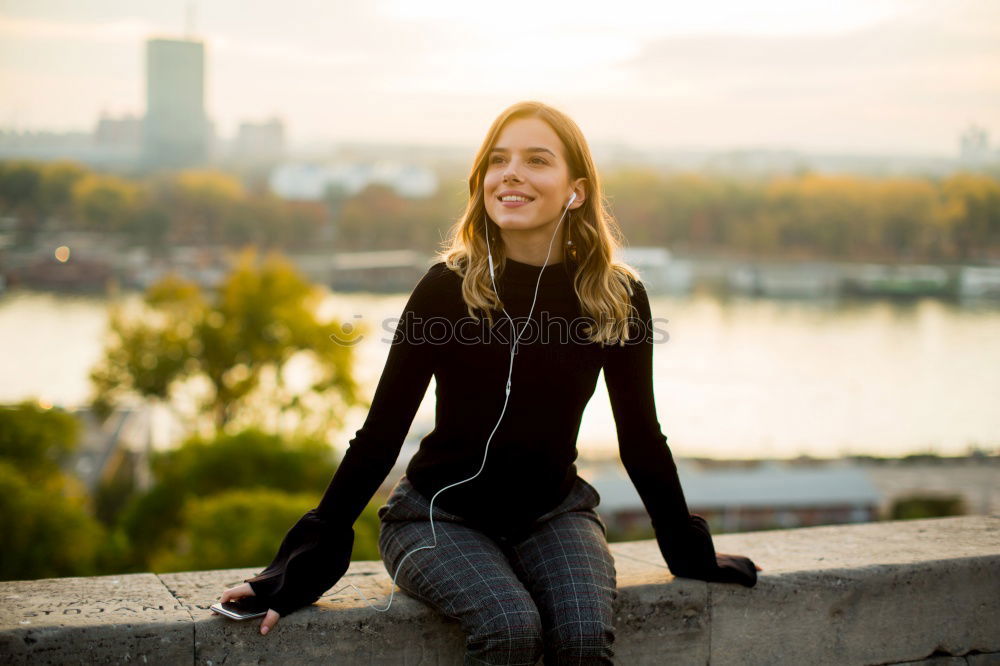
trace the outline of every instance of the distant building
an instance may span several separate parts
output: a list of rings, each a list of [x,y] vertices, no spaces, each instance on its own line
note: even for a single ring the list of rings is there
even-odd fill
[[[991,161],[988,132],[983,127],[972,125],[960,135],[960,161],[964,166],[977,167],[982,166]]]
[[[132,169],[138,159],[140,149],[127,138],[128,131],[123,125],[103,134],[100,141],[97,136],[100,121],[95,129],[90,131],[54,132],[43,131],[9,132],[0,130],[0,159],[26,159],[43,161],[62,160],[74,160],[97,168],[111,170]]]
[[[693,269],[690,261],[676,259],[667,247],[628,246],[619,249],[616,257],[628,264],[638,271],[645,287],[650,293],[688,293],[693,287]]]
[[[701,514],[714,528],[729,531],[747,531],[780,527],[784,528],[831,524],[877,521],[881,495],[865,471],[852,466],[833,464],[805,468],[766,461],[746,469],[701,469],[689,462],[681,460],[677,464],[686,501],[691,512]],[[599,471],[589,479],[602,498],[598,510],[603,519],[614,529],[627,530],[650,525],[641,499],[631,482],[618,467],[609,467]]]
[[[416,165],[391,162],[349,163],[333,165],[324,165],[304,163],[288,163],[280,165],[271,172],[270,187],[275,193],[284,198],[298,200],[321,200],[329,188],[334,187],[348,195],[353,195],[372,184],[388,185],[401,196],[412,198],[420,198],[432,195],[438,189],[438,178],[432,170]]]
[[[256,164],[265,163],[276,163],[284,157],[285,149],[285,130],[284,123],[279,119],[273,118],[263,123],[242,122],[233,143],[231,154],[231,159],[244,163]]]
[[[119,148],[137,148],[141,145],[142,135],[142,118],[134,115],[128,114],[118,118],[102,113],[95,128],[94,135],[95,145]]]
[[[207,160],[212,136],[205,112],[204,43],[195,40],[149,39],[146,44],[147,106],[143,132],[143,161],[146,166],[175,168],[201,165]]]
[[[135,164],[141,155],[143,127],[143,120],[140,116],[128,114],[118,118],[102,113],[94,130],[94,153],[104,162],[115,162],[125,164]]]
[[[29,159],[36,160],[77,159],[88,162],[86,158],[93,150],[93,136],[91,132],[76,131],[66,132],[36,131],[10,131],[0,130],[0,159]]]

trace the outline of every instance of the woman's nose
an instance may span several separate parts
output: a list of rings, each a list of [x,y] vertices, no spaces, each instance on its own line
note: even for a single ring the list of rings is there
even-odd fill
[[[519,181],[520,179],[514,164],[514,160],[511,160],[506,167],[503,173],[503,182],[514,181]]]

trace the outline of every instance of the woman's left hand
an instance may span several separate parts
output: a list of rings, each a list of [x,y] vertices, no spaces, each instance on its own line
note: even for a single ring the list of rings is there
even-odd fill
[[[250,596],[255,596],[254,590],[249,583],[244,583],[228,589],[224,591],[219,601],[221,603],[225,603],[229,601],[233,601]],[[259,626],[261,635],[266,635],[277,623],[281,616],[274,609],[268,609],[266,615]]]
[[[722,553],[716,552],[717,565],[723,574],[717,578],[717,582],[727,582],[738,583],[750,587],[756,585],[756,571],[762,571],[761,567],[745,556]],[[753,566],[752,571],[748,565]]]

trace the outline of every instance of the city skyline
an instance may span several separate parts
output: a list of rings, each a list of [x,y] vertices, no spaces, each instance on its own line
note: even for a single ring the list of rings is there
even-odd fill
[[[697,9],[673,2],[654,8],[624,0],[615,13],[597,12],[587,3],[533,5],[517,0],[489,10],[448,0],[414,5],[397,1],[265,4],[102,1],[80,4],[8,0],[0,10],[0,88],[19,92],[0,98],[0,128],[11,130],[92,131],[103,111],[113,116],[145,114],[144,48],[147,39],[184,37],[187,5],[195,4],[192,37],[205,42],[206,111],[222,136],[234,136],[240,123],[281,117],[292,144],[312,140],[475,145],[498,110],[518,99],[535,98],[555,104],[574,115],[592,142],[652,148],[768,148],[851,153],[956,154],[959,135],[974,123],[996,137],[1000,123],[1000,4],[974,0],[949,3],[874,0],[863,3],[767,2],[751,8],[716,1]],[[526,27],[510,28],[510,18],[526,17]]]

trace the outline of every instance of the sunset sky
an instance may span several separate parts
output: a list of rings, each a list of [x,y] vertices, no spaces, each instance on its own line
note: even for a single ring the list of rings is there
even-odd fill
[[[519,99],[541,99],[570,112],[593,142],[620,143],[641,148],[787,148],[812,151],[955,155],[959,133],[974,122],[988,129],[994,147],[1000,139],[1000,2],[989,0],[915,0],[696,2],[510,0],[490,3],[461,0],[284,0],[280,2],[237,0],[0,0],[0,129],[90,130],[102,110],[115,114],[144,112],[144,40],[151,36],[183,37],[188,4],[194,6],[194,35],[207,42],[207,109],[223,136],[231,136],[240,121],[282,117],[293,143],[313,139],[476,145],[498,110]]]

